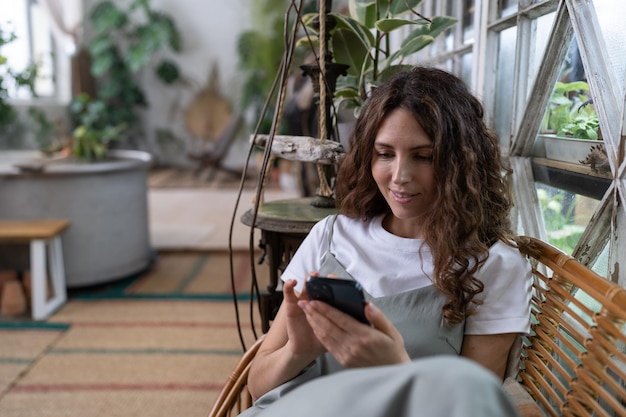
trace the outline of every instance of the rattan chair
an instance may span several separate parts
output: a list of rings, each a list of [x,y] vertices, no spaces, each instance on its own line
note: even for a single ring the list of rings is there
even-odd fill
[[[626,365],[624,324],[626,320],[626,289],[600,276],[571,257],[542,241],[530,238],[522,250],[532,262],[535,282],[532,303],[532,316],[531,335],[525,339],[521,363],[520,379],[522,384],[546,413],[552,416],[626,416]]]
[[[221,391],[207,417],[224,417],[235,416],[252,405],[252,399],[247,389],[247,379],[251,363],[259,348],[265,335],[261,335],[247,350],[236,365],[230,376]]]
[[[531,334],[524,338],[518,382],[529,394],[544,414],[551,416],[626,416],[626,365],[624,324],[626,320],[626,289],[603,278],[574,259],[546,243],[533,238],[522,238],[525,242],[522,252],[528,256],[533,268],[534,281]],[[256,353],[262,337],[243,356],[220,394],[208,417],[223,417],[236,415],[251,405],[251,399],[246,388],[246,381],[251,361]],[[520,401],[517,405],[522,415],[538,415],[533,407],[528,407]]]

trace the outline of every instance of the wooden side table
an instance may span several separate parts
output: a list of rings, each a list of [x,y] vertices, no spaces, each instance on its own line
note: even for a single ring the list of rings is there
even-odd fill
[[[271,201],[260,205],[254,225],[254,213],[252,209],[245,212],[241,218],[242,223],[248,226],[253,226],[261,231],[261,239],[260,246],[265,252],[269,268],[270,283],[265,291],[260,294],[259,304],[263,332],[267,332],[271,322],[274,318],[282,301],[282,291],[278,290],[278,283],[279,277],[304,239],[308,234],[315,223],[327,216],[336,213],[336,209],[318,208],[311,205],[314,197],[306,198]]]
[[[62,249],[61,234],[71,223],[67,220],[62,219],[40,220],[0,220],[0,242],[19,243],[26,242],[30,244],[31,283],[32,287],[31,303],[32,307],[32,319],[37,320],[45,319],[65,302],[67,298],[64,264]],[[49,268],[53,295],[47,300],[47,272]]]

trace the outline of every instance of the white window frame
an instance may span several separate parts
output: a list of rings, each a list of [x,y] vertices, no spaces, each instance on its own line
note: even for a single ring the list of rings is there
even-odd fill
[[[11,97],[10,102],[18,108],[30,106],[42,107],[58,105],[67,105],[71,99],[71,59],[64,50],[61,49],[53,36],[53,30],[50,26],[48,34],[50,38],[52,67],[50,76],[52,77],[53,89],[52,93],[48,95],[40,95],[32,97]],[[33,7],[43,7],[40,5],[36,5],[37,1],[41,2],[43,0],[13,0],[11,1],[21,2],[26,10],[26,20],[28,27],[26,31],[28,38],[24,40],[28,45],[31,62],[36,58],[33,55],[33,34],[35,30],[39,30],[33,25],[32,10]],[[10,66],[11,59],[9,55],[8,59]]]
[[[535,181],[533,169],[539,165],[558,170],[561,175],[572,178],[593,177],[592,171],[579,166],[574,170],[563,164],[553,164],[532,155],[537,133],[551,94],[549,87],[555,83],[572,36],[578,41],[582,59],[594,97],[594,105],[598,114],[611,169],[610,177],[602,179],[608,186],[573,255],[586,264],[592,264],[609,241],[609,278],[622,285],[626,285],[626,268],[619,268],[619,260],[626,260],[626,161],[622,151],[626,134],[626,86],[619,90],[613,87],[619,84],[611,65],[599,21],[596,15],[592,0],[518,0],[516,12],[498,18],[498,0],[475,0],[474,11],[474,41],[463,44],[462,27],[456,28],[453,51],[445,51],[444,37],[438,38],[429,50],[420,52],[417,61],[424,64],[445,67],[445,63],[451,61],[453,72],[460,76],[460,56],[470,50],[473,56],[471,87],[484,103],[488,124],[495,125],[493,110],[496,96],[497,45],[499,33],[511,27],[517,27],[511,119],[511,145],[502,150],[513,168],[512,184],[515,196],[516,210],[514,220],[519,218],[524,233],[545,240],[546,234],[534,185]],[[557,15],[541,63],[535,75],[535,66],[529,64],[534,55],[537,18],[553,12]],[[448,1],[455,6],[455,17],[461,21],[463,2],[455,0],[425,0],[420,7],[423,14],[445,15]],[[615,7],[626,7],[626,3],[616,2]]]

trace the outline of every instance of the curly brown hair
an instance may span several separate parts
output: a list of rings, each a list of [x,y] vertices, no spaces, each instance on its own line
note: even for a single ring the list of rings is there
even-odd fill
[[[434,284],[449,298],[443,309],[445,320],[449,323],[459,323],[471,312],[470,303],[478,304],[474,297],[483,291],[483,284],[474,275],[487,259],[490,246],[499,240],[510,243],[513,238],[509,216],[512,203],[506,175],[511,171],[502,162],[497,136],[486,125],[483,119],[483,107],[461,79],[445,71],[427,67],[416,67],[411,70],[399,74],[373,91],[357,120],[350,142],[350,148],[339,168],[336,189],[336,200],[339,211],[349,217],[367,220],[375,216],[391,212],[372,175],[372,160],[376,135],[385,117],[395,109],[401,108],[410,111],[433,142],[433,164],[436,187],[436,201],[424,224],[425,243],[433,252],[434,272]]]

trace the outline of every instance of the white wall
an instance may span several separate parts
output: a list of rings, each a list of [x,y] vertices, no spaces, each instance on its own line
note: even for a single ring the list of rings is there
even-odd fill
[[[247,12],[247,6],[252,0],[152,0],[151,4],[154,9],[162,11],[170,15],[181,32],[183,43],[183,51],[179,54],[169,54],[178,65],[182,75],[188,83],[180,83],[175,86],[165,86],[156,78],[151,70],[146,70],[141,76],[142,84],[147,95],[149,106],[145,113],[147,150],[151,151],[157,159],[165,163],[181,165],[190,163],[185,155],[186,149],[194,139],[190,135],[183,124],[182,113],[195,94],[206,85],[215,64],[218,72],[220,92],[230,101],[233,106],[237,106],[241,84],[241,75],[238,69],[238,59],[236,47],[238,37],[241,32],[250,28],[250,17]],[[156,128],[169,128],[184,143],[172,144],[158,144],[154,133]],[[98,0],[85,0],[85,12],[87,16]],[[129,4],[129,0],[114,0],[122,6]],[[88,26],[85,35],[89,36]]]

